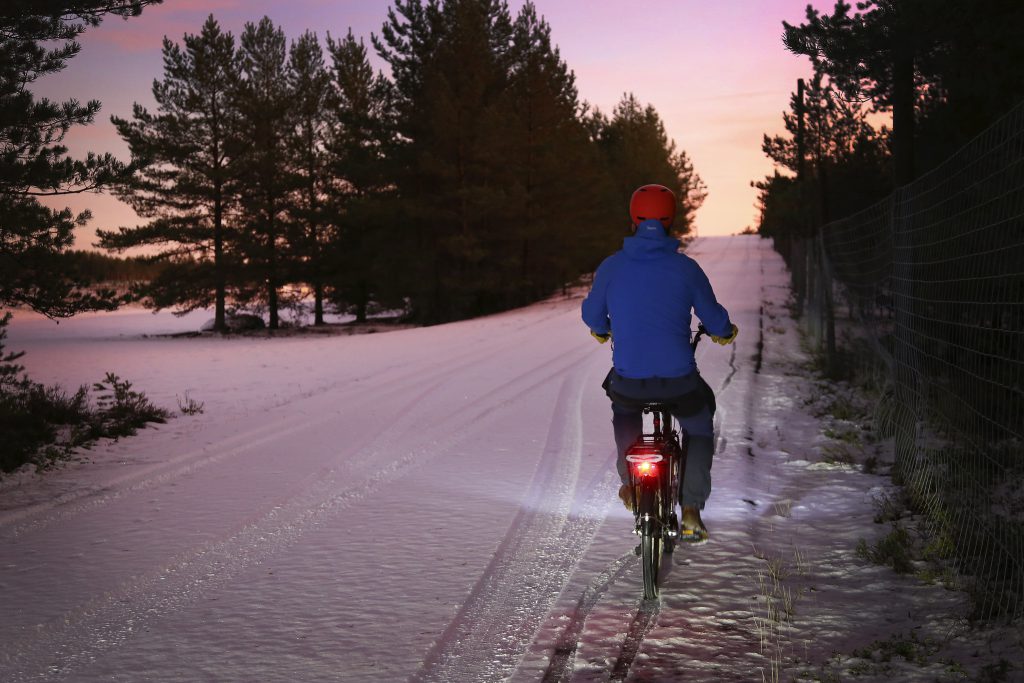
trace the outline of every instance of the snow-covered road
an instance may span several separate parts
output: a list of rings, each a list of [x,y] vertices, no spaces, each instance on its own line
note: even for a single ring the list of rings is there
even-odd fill
[[[0,680],[149,681],[417,681],[761,680],[782,648],[763,616],[765,555],[789,552],[788,541],[770,531],[812,509],[804,552],[850,556],[858,531],[848,498],[863,510],[865,485],[843,483],[858,474],[832,472],[830,481],[812,485],[800,454],[782,453],[778,425],[812,436],[817,428],[794,415],[785,377],[760,370],[762,335],[796,342],[784,311],[787,277],[769,242],[750,237],[702,239],[691,247],[741,331],[734,348],[703,344],[698,364],[718,395],[719,447],[707,517],[713,543],[677,551],[658,606],[639,610],[640,580],[630,514],[618,503],[608,402],[599,386],[610,363],[609,348],[593,343],[579,319],[579,295],[473,321],[355,337],[204,339],[140,338],[140,332],[195,324],[135,311],[73,319],[59,326],[26,315],[14,321],[9,347],[29,351],[23,361],[34,379],[74,386],[114,369],[165,407],[186,391],[205,404],[205,414],[181,418],[93,451],[90,462],[4,484],[0,523]],[[818,628],[821,647],[844,644],[847,633]]]

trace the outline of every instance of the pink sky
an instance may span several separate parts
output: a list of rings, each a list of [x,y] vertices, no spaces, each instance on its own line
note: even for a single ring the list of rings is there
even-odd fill
[[[626,91],[659,110],[671,138],[690,155],[710,194],[697,216],[699,235],[730,234],[756,224],[755,192],[749,183],[773,170],[760,149],[762,135],[781,131],[782,117],[797,78],[809,75],[809,61],[788,53],[781,44],[782,20],[797,24],[804,16],[807,0],[646,0],[642,3],[623,0],[536,0],[537,9],[550,23],[554,40],[569,66],[575,71],[580,97],[608,113]],[[293,39],[307,29],[342,36],[350,26],[357,37],[379,32],[391,0],[168,0],[131,20],[110,19],[82,36],[83,52],[62,72],[37,83],[36,94],[56,99],[102,100],[103,107],[95,125],[73,129],[66,141],[73,154],[81,156],[87,151],[110,152],[127,161],[129,152],[108,120],[112,114],[129,117],[134,101],[155,109],[150,93],[153,80],[162,76],[160,45],[164,34],[179,42],[184,33],[196,33],[211,11],[223,27],[237,35],[245,22],[267,15]],[[131,209],[109,195],[88,194],[47,200],[52,207],[91,208],[95,219],[78,233],[77,248],[87,248],[95,239],[94,230],[140,223]],[[812,4],[823,11],[832,7],[832,0],[815,0]],[[514,12],[524,0],[509,0]],[[385,65],[373,54],[377,67]]]

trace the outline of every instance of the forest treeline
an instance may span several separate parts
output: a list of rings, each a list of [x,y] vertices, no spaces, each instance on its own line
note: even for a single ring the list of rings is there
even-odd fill
[[[793,25],[783,22],[783,43],[790,52],[810,58],[811,66],[803,92],[793,91],[789,110],[783,114],[785,134],[764,137],[763,150],[778,168],[773,174],[752,184],[759,190],[760,234],[773,237],[782,248],[790,239],[811,236],[818,226],[867,207],[941,162],[1024,98],[1024,40],[1024,4],[1013,0],[980,0],[968,4],[954,0],[868,0],[852,4],[838,0],[830,14],[808,7],[804,23]],[[891,125],[876,124],[891,117]]]
[[[151,281],[158,276],[164,265],[141,256],[120,257],[108,255],[102,252],[77,249],[70,249],[55,255],[55,261],[65,269],[80,274],[86,281],[103,285],[116,285],[123,290],[125,286]]]
[[[552,43],[550,28],[529,2],[513,16],[504,0],[396,0],[372,46],[391,69],[388,77],[372,68],[366,43],[351,33],[323,40],[309,31],[290,40],[268,17],[246,25],[236,41],[211,15],[198,33],[163,42],[164,74],[153,84],[154,113],[137,104],[130,118],[112,117],[119,133],[129,144],[137,171],[114,191],[149,222],[139,227],[99,231],[101,246],[118,251],[145,245],[166,265],[141,293],[151,305],[182,310],[214,306],[218,325],[229,306],[266,310],[271,329],[279,325],[279,311],[304,291],[285,284],[306,284],[314,300],[314,322],[321,323],[326,302],[365,318],[371,303],[405,310],[414,321],[430,324],[504,309],[543,298],[595,266],[625,232],[627,196],[639,184],[658,181],[677,190],[684,234],[705,192],[685,152],[673,146],[655,109],[627,94],[608,116],[581,101],[570,69]]]
[[[513,14],[504,0],[395,0],[370,44],[352,33],[288,36],[268,17],[246,24],[237,39],[211,15],[196,33],[163,41],[163,71],[153,84],[154,111],[136,103],[130,115],[111,119],[131,150],[130,164],[106,154],[71,160],[60,141],[72,126],[93,123],[100,103],[54,102],[32,98],[31,85],[38,77],[59,71],[80,49],[74,38],[109,15],[134,16],[159,0],[68,1],[47,6],[21,2],[0,14],[6,28],[0,49],[13,69],[0,75],[10,108],[3,125],[2,222],[0,306],[26,306],[55,317],[121,304],[125,297],[87,287],[101,264],[64,255],[72,245],[72,230],[92,217],[43,208],[37,196],[106,189],[132,206],[146,220],[141,226],[99,230],[99,244],[112,253],[140,254],[154,266],[133,294],[150,306],[184,311],[213,306],[216,325],[223,329],[226,311],[243,308],[267,313],[272,328],[279,324],[281,309],[307,293],[315,300],[314,321],[332,304],[363,318],[372,304],[405,310],[410,320],[430,324],[500,310],[543,298],[594,267],[625,233],[628,194],[641,183],[659,182],[675,189],[680,200],[678,233],[686,234],[706,192],[686,153],[669,140],[656,109],[627,93],[610,114],[599,111],[580,99],[572,71],[553,43],[549,26],[530,2]],[[389,74],[373,70],[371,49],[387,64]]]

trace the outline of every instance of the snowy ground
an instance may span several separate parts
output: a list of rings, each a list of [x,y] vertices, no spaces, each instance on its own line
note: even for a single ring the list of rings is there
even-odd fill
[[[34,380],[76,386],[114,371],[169,409],[186,393],[205,404],[204,414],[179,418],[120,442],[100,444],[81,462],[40,477],[24,473],[0,484],[0,680],[102,681],[563,681],[960,680],[1003,658],[1014,667],[1002,681],[1022,676],[1020,633],[968,631],[964,596],[858,560],[854,551],[858,539],[877,540],[888,528],[873,523],[874,503],[888,480],[822,459],[830,444],[807,405],[812,389],[794,325],[786,314],[787,275],[769,243],[754,237],[702,238],[691,247],[741,331],[736,347],[701,346],[698,365],[719,396],[715,489],[704,516],[714,536],[708,545],[677,550],[658,604],[643,606],[631,517],[617,501],[609,405],[599,386],[609,364],[609,349],[593,343],[578,317],[579,298],[554,300],[505,314],[450,325],[349,337],[145,338],[141,335],[194,329],[207,315],[182,320],[132,310],[53,323],[22,314],[12,322],[9,350],[26,349],[23,361]]]

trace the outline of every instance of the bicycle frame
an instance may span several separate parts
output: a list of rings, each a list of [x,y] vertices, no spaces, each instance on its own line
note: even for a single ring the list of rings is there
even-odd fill
[[[664,516],[641,512],[640,506],[635,506],[636,532],[639,536],[644,533],[662,534],[674,539],[678,530],[670,522],[669,516],[674,516],[674,508],[683,467],[684,454],[680,443],[678,431],[672,428],[672,418],[667,406],[659,404],[653,404],[644,408],[644,414],[653,414],[654,428],[652,433],[643,435],[627,450],[626,457],[630,478],[634,491],[634,501],[641,501],[645,494],[655,496],[657,503],[657,510],[669,513]]]
[[[643,435],[627,450],[626,458],[630,481],[634,494],[635,533],[640,537],[640,551],[643,569],[644,598],[650,600],[658,597],[658,575],[660,571],[662,553],[673,551],[678,532],[679,520],[676,511],[680,479],[684,469],[685,454],[680,445],[679,434],[672,426],[672,417],[667,405],[653,404],[644,408],[644,412],[653,414],[654,428],[652,433]]]
[[[644,599],[655,599],[658,595],[658,577],[663,552],[672,552],[679,532],[679,518],[676,511],[686,459],[685,440],[674,427],[670,404],[652,402],[643,407],[644,414],[651,414],[653,418],[653,431],[643,433],[627,450],[625,456],[630,483],[634,496],[635,533],[642,539],[639,547],[643,568]],[[702,324],[690,344],[694,351],[705,331]]]

